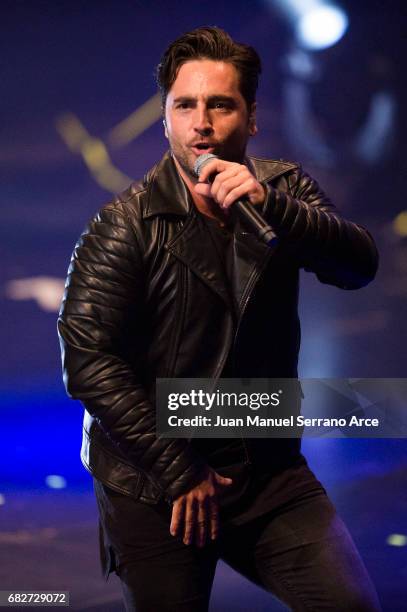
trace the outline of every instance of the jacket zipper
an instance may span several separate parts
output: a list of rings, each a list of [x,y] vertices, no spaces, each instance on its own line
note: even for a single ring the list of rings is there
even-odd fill
[[[254,281],[250,285],[250,289],[248,289],[243,305],[238,321],[233,342],[232,352],[233,356],[233,370],[234,374],[236,373],[235,350],[238,333],[243,316],[250,298],[251,294],[251,289],[254,285]],[[244,450],[245,456],[245,462],[244,460],[245,465],[249,465],[252,463],[250,457],[247,446],[246,442],[242,434],[240,436],[242,441],[242,445]]]
[[[234,337],[232,350],[233,352],[233,370],[235,374],[236,372],[235,351],[238,333],[240,328],[240,326],[254,287],[262,272],[269,258],[267,257],[262,267],[258,270],[257,274],[253,274],[252,279],[247,288],[242,307],[238,320]],[[241,437],[242,443],[245,453],[245,464],[252,464],[248,450],[246,442],[242,434]]]

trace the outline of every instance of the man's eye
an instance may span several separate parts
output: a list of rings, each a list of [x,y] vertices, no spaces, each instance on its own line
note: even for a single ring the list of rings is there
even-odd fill
[[[213,106],[216,109],[227,111],[231,109],[231,105],[226,102],[215,102]]]
[[[176,108],[179,109],[184,110],[182,109],[187,109],[191,107],[191,104],[187,102],[182,102],[184,103],[179,103]]]

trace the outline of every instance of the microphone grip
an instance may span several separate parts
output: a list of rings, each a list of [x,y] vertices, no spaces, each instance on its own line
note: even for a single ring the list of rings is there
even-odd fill
[[[263,241],[266,245],[270,247],[275,245],[278,239],[272,228],[267,223],[264,219],[258,212],[252,204],[245,200],[238,200],[234,203],[232,208],[236,208],[239,212],[240,216],[244,218],[247,223],[255,230],[259,239]]]
[[[256,233],[258,238],[262,241],[269,247],[273,246],[278,240],[277,236],[261,215],[255,209],[255,208],[246,198],[234,202],[233,209],[237,209],[238,213]],[[218,160],[219,158],[215,155],[210,153],[206,153],[197,158],[194,165],[194,173],[199,179],[202,169],[212,160]],[[209,183],[213,182],[216,176],[216,173],[212,173],[207,179]]]

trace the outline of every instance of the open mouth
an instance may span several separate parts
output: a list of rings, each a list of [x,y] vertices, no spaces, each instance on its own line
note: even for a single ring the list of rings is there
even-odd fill
[[[215,149],[215,146],[210,143],[199,143],[191,147],[194,152],[198,155],[204,154],[205,153],[213,153]]]

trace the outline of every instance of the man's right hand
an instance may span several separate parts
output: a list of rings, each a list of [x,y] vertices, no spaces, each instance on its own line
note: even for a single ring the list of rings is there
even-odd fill
[[[185,544],[190,544],[194,538],[197,546],[203,547],[209,533],[211,540],[215,540],[218,535],[219,529],[219,520],[218,495],[226,487],[232,484],[232,479],[223,477],[208,467],[202,481],[188,492],[175,499],[173,503],[172,516],[170,528],[170,533],[174,536],[181,532]]]

